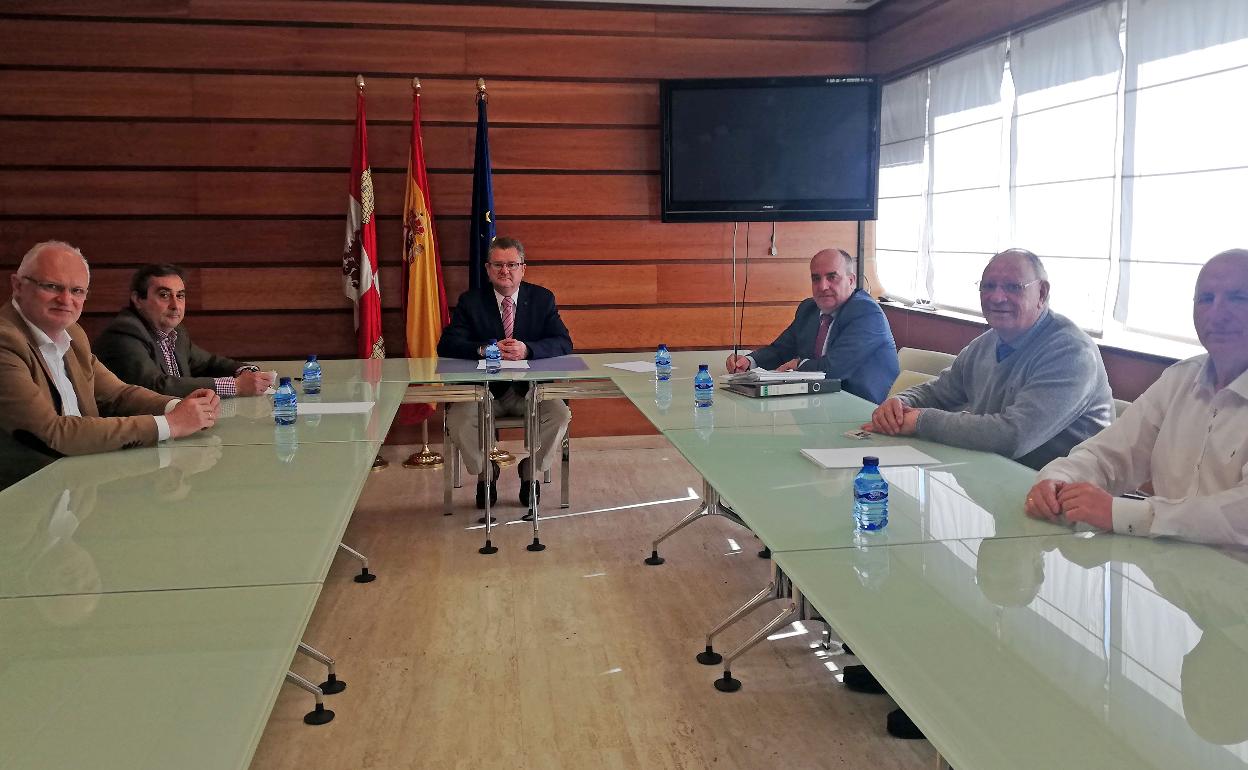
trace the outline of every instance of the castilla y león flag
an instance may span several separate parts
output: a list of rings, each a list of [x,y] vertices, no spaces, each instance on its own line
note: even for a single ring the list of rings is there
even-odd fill
[[[382,333],[381,305],[378,282],[378,260],[376,246],[373,185],[367,158],[367,135],[363,81],[362,77],[356,79],[358,88],[355,133],[349,189],[348,212],[342,268],[344,281],[344,293],[355,305],[355,326],[357,337],[357,357],[362,358],[385,358],[385,348]]]

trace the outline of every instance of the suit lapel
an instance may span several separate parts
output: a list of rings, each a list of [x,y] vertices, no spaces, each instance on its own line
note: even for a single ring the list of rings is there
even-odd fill
[[[178,326],[177,331],[178,335],[174,346],[175,360],[179,368],[179,375],[183,377],[188,377],[192,376],[189,365],[189,341],[184,329]],[[159,344],[157,342],[157,352],[160,356]]]

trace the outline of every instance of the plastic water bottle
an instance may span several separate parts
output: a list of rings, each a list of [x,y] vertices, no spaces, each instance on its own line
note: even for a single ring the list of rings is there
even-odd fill
[[[322,371],[316,355],[309,355],[303,368],[302,381],[302,389],[304,394],[315,394],[321,391]]]
[[[888,484],[879,471],[879,459],[873,456],[865,456],[863,460],[863,466],[854,479],[854,517],[858,530],[871,531],[883,529],[888,524]]]
[[[855,550],[853,570],[862,588],[878,591],[888,580],[891,569],[891,551],[888,547],[888,532],[878,531],[872,532],[856,531],[853,540]]]
[[[714,386],[714,381],[709,372],[709,364],[699,364],[699,369],[693,380],[694,388],[694,395],[695,407],[703,408],[712,406],[713,402]]]
[[[282,377],[273,398],[275,424],[280,425],[294,425],[297,418],[297,396],[290,377]]]
[[[665,381],[670,380],[672,369],[670,352],[665,344],[659,344],[655,357],[656,374],[658,381]]]
[[[313,427],[319,425],[321,421],[321,414],[317,413],[310,413],[310,409],[304,409],[304,414],[302,420],[303,424],[309,427]],[[311,404],[318,404],[322,402],[322,397],[319,393],[313,394],[306,393],[300,397],[304,408]]]
[[[491,339],[485,349],[486,372],[489,374],[496,374],[501,371],[501,352],[497,345],[497,341]]]

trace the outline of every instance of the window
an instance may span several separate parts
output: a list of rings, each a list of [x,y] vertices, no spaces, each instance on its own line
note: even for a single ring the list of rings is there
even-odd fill
[[[1241,94],[1248,90],[1248,3],[1232,0],[1112,0],[958,56],[885,87],[880,212],[876,238],[879,272],[886,292],[903,299],[929,299],[939,306],[979,314],[974,285],[988,257],[1008,245],[1029,248],[1042,256],[1053,284],[1052,306],[1093,333],[1115,341],[1129,333],[1193,343],[1190,299],[1197,271],[1213,253],[1245,244],[1237,193],[1248,187],[1248,145],[1238,135],[1248,116]],[[914,136],[914,114],[928,115],[922,139]],[[891,134],[889,114],[909,116],[908,122],[897,121]]]

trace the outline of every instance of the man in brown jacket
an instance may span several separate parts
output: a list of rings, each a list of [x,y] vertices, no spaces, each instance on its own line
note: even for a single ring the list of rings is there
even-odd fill
[[[44,242],[29,250],[11,279],[12,301],[0,307],[0,466],[31,467],[31,452],[48,457],[85,454],[156,444],[158,440],[185,436],[215,424],[220,399],[210,390],[200,390],[179,401],[121,381],[93,357],[86,335],[78,323],[88,291],[89,271],[84,257],[72,246],[59,242]]]

